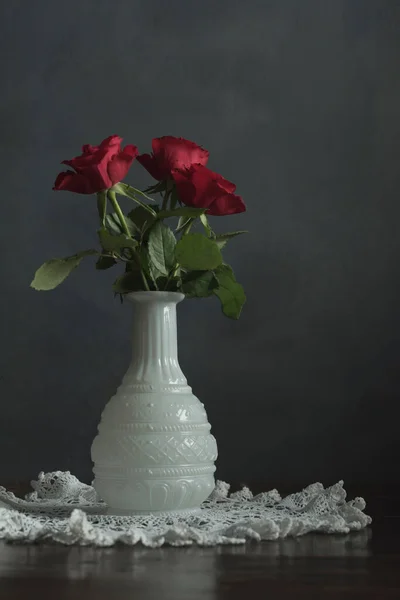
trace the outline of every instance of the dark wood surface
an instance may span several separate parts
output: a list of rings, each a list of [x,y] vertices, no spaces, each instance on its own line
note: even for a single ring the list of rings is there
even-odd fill
[[[346,535],[331,535],[313,534],[298,538],[258,544],[249,542],[246,546],[207,548],[164,548],[152,550],[141,547],[101,549],[45,545],[29,546],[0,544],[0,600],[34,599],[77,600],[132,600],[197,600],[245,599],[282,600],[293,599],[322,600],[334,598],[371,600],[400,599],[400,496],[395,493],[390,496],[377,493],[369,501],[368,511],[374,518],[374,524],[366,530]]]

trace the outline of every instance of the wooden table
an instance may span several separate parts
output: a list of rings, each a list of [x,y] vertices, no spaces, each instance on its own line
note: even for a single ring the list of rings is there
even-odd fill
[[[366,530],[347,535],[326,535],[312,534],[299,538],[234,547],[200,548],[164,548],[152,550],[141,547],[100,549],[46,545],[28,546],[0,544],[0,600],[24,599],[81,600],[219,600],[289,599],[322,600],[334,598],[371,600],[400,599],[400,496],[378,495],[369,502],[369,512],[374,518],[374,524]]]

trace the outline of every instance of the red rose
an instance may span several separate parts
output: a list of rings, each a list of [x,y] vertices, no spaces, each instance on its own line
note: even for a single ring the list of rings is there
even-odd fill
[[[236,186],[218,174],[213,172],[203,165],[197,164],[191,166],[189,169],[173,171],[172,175],[175,182],[180,200],[186,205],[198,208],[208,208],[207,213],[211,215],[221,216],[244,212],[246,207],[241,197],[235,194]]]
[[[82,149],[83,154],[70,160],[64,160],[62,164],[65,164],[73,168],[77,172],[71,171],[62,172],[58,175],[53,188],[55,190],[65,190],[85,194],[91,194],[111,188],[115,184],[121,181],[126,175],[133,161],[138,154],[138,150],[136,146],[132,145],[128,145],[121,149],[122,138],[116,135],[104,139],[99,146],[84,145]]]
[[[204,165],[208,162],[209,152],[192,142],[182,138],[178,138],[171,136],[165,136],[160,138],[154,138],[152,141],[152,153],[139,155],[137,160],[156,180],[161,181],[169,179],[172,175],[172,170],[189,168],[192,164],[199,164]]]

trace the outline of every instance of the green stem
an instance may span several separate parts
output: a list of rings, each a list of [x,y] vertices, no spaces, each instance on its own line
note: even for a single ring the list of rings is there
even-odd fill
[[[141,263],[140,255],[135,249],[131,249],[134,258],[139,268],[143,283],[146,291],[151,291]]]
[[[115,212],[117,215],[124,233],[130,238],[132,238],[131,234],[128,227],[124,216],[122,211],[116,198],[116,193],[112,190],[108,190],[108,196]],[[135,255],[139,265],[140,271],[144,286],[147,291],[151,291],[149,286],[144,272],[141,266],[140,256],[135,252]]]
[[[146,290],[146,291],[150,291],[150,288],[148,284],[147,279],[141,267],[140,270],[140,271],[144,286]]]
[[[167,189],[165,192],[165,193],[162,204],[161,210],[166,210],[167,208],[168,201],[170,193]]]
[[[138,194],[151,201],[154,202],[154,199],[149,196],[144,192],[127,184],[121,184],[124,185],[126,190],[134,194]]]
[[[130,261],[119,254],[118,254],[114,252],[113,254],[114,258],[115,258],[115,257],[121,261],[126,263],[130,262]],[[103,255],[106,256],[108,255]]]
[[[117,215],[121,225],[121,227],[125,234],[130,238],[132,237],[131,235],[124,216],[122,211],[118,203],[115,192],[109,189],[108,193],[108,197],[111,203],[114,210]]]
[[[163,289],[165,290],[163,291],[167,290],[168,286],[172,276],[174,275],[174,272],[170,272],[167,278],[167,280]]]
[[[105,226],[106,213],[107,209],[107,193],[106,191],[102,191],[97,193],[97,206],[100,222],[103,227]]]
[[[141,200],[139,200],[136,196],[133,188],[125,184],[120,183],[115,185],[109,190],[128,197],[135,201],[135,202],[141,206],[150,213],[154,217],[158,216],[157,215],[156,211],[147,204]],[[148,197],[146,197],[153,201],[155,201]]]
[[[193,225],[195,220],[194,218],[190,218],[190,219],[185,226],[182,232],[182,237],[186,235],[190,232],[190,230]]]
[[[180,269],[179,263],[175,268],[172,275],[174,277],[178,276]],[[169,281],[169,279],[167,282],[168,285]]]
[[[195,221],[195,218],[190,218],[184,228],[183,227],[181,238],[189,233],[191,228],[193,225]],[[180,268],[179,263],[175,268],[172,276],[175,277],[178,275]]]
[[[123,257],[115,252],[111,253],[107,253],[109,254],[102,253],[99,253],[98,256],[100,257],[109,258],[111,257],[115,259],[116,258],[124,262],[129,262],[129,260]]]

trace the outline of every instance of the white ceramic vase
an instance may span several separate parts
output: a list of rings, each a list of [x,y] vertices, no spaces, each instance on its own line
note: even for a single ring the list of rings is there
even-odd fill
[[[124,296],[134,303],[133,350],[132,360],[120,387],[105,407],[91,450],[95,477],[93,485],[101,498],[108,504],[110,513],[119,514],[179,511],[189,511],[198,508],[214,489],[214,462],[217,457],[217,447],[215,439],[210,433],[210,428],[204,406],[193,394],[179,366],[177,348],[176,304],[185,298],[183,294],[172,292],[137,292]]]

